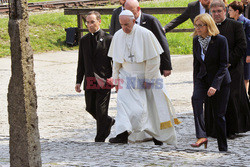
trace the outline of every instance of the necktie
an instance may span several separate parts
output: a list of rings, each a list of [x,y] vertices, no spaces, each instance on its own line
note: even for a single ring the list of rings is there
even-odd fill
[[[209,15],[209,9],[205,9],[205,13],[208,13]]]

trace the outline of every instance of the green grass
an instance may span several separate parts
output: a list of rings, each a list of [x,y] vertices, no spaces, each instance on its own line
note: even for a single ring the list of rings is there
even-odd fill
[[[37,52],[41,52],[55,50],[55,51],[72,49],[71,47],[67,47],[65,44],[66,35],[65,28],[72,27],[76,27],[77,25],[76,16],[66,16],[62,13],[47,13],[49,14],[35,15],[30,16],[29,22],[30,28],[30,33],[31,45],[34,51]]]
[[[9,19],[3,18],[1,19],[0,20],[0,32],[1,30],[0,37],[0,57],[1,57],[5,56],[10,55],[10,45],[8,31],[8,20]]]
[[[31,15],[29,18],[29,28],[31,45],[35,53],[37,53],[49,51],[54,51],[65,50],[76,49],[77,47],[73,48],[66,45],[65,46],[66,33],[64,28],[71,27],[76,27],[77,25],[76,16],[66,16],[61,12],[59,13],[52,13],[37,15]],[[10,55],[10,47],[8,31],[8,19],[6,18],[1,18],[0,21],[0,29],[2,33],[0,33],[0,57],[2,57]]]
[[[72,47],[68,47],[65,43],[66,35],[65,28],[72,27],[77,27],[77,21],[76,16],[68,15],[64,15],[62,11],[57,13],[33,14],[29,16],[29,25],[30,37],[31,45],[35,53],[39,53],[49,51],[54,51],[67,50],[78,49],[78,46]],[[192,33],[167,33],[166,36],[169,43],[170,49],[171,54],[192,54],[192,37],[189,35]],[[0,57],[9,56],[10,54],[10,45],[8,31],[8,18],[0,18],[0,31],[1,29],[0,38]],[[188,3],[195,0],[172,0],[167,2],[157,2],[151,1],[139,3],[141,7],[160,7],[187,6]],[[162,25],[163,26],[179,15],[153,15],[158,18]],[[101,28],[108,28],[110,23],[111,16],[103,15],[102,20]],[[192,24],[190,20],[189,20],[177,27],[178,28],[193,28]],[[31,2],[46,1],[44,0],[28,0]],[[104,6],[107,7],[118,7],[117,5],[115,6]]]

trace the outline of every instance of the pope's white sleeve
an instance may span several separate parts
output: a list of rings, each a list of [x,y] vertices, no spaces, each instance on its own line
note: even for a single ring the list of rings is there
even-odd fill
[[[147,60],[146,61],[145,77],[145,82],[150,83],[155,83],[157,78],[159,78],[159,74],[160,60],[160,56],[157,56],[151,59]]]
[[[122,66],[122,64],[117,62],[114,62],[113,65],[113,75],[112,73],[113,83],[114,85],[118,85],[119,73],[119,71]]]

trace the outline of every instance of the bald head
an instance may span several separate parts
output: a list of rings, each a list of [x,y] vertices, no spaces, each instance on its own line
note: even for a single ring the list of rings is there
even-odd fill
[[[130,5],[132,5],[138,7],[139,6],[139,2],[136,0],[127,0],[126,3]]]
[[[137,19],[139,17],[140,13],[140,9],[141,9],[139,5],[139,2],[136,0],[126,0],[125,5],[126,6],[124,6],[126,10],[130,10],[134,15],[135,19]]]

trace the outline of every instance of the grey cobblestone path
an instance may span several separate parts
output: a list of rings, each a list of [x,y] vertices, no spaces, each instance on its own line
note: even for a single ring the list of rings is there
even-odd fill
[[[172,75],[164,79],[169,94],[179,118],[183,123],[176,126],[178,141],[177,149],[171,145],[155,146],[152,141],[141,143],[130,143],[126,145],[103,143],[93,143],[96,131],[94,119],[84,110],[84,93],[77,94],[74,90],[77,58],[77,51],[70,51],[68,52],[53,52],[34,56],[35,60],[36,84],[37,88],[39,125],[42,150],[42,161],[44,167],[99,166],[128,167],[133,166],[137,167],[146,166],[250,166],[250,132],[238,135],[236,139],[228,141],[230,153],[221,153],[217,151],[217,142],[214,138],[209,138],[208,149],[201,147],[196,149],[189,147],[195,140],[194,124],[190,99],[192,94],[192,55],[180,56],[172,56],[173,68]],[[9,141],[8,126],[7,99],[8,84],[10,75],[10,58],[1,58],[0,63],[0,166],[4,167],[9,166],[8,139]],[[109,113],[113,118],[116,114],[116,94],[112,91]],[[113,129],[109,137],[115,136]]]

